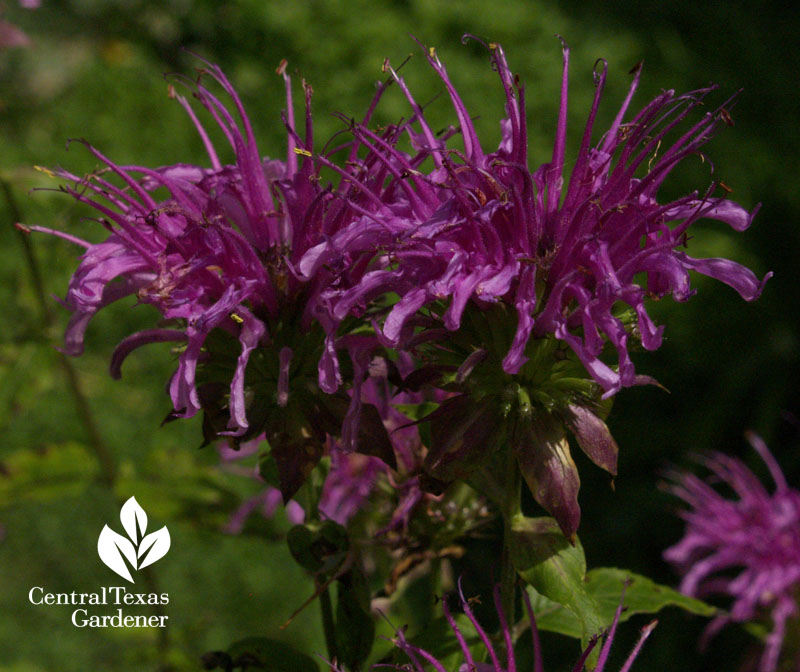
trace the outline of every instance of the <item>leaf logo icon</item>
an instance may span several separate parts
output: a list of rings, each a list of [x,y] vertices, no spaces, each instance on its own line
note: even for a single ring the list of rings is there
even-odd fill
[[[117,533],[106,524],[102,530],[98,540],[98,553],[102,561],[119,576],[133,583],[134,581],[131,571],[141,569],[152,564],[166,555],[170,547],[171,539],[166,526],[147,535],[147,514],[132,496],[123,505],[120,514],[120,519],[127,537]]]

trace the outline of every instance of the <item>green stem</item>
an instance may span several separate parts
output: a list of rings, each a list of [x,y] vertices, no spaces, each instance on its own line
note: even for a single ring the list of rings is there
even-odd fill
[[[503,610],[509,625],[513,624],[515,619],[515,608],[517,573],[512,561],[510,551],[512,535],[512,525],[515,517],[521,513],[521,475],[513,448],[509,445],[506,466],[506,498],[502,513],[504,526],[503,547],[501,565],[501,599]]]
[[[327,585],[319,595],[324,634],[329,661],[333,663],[338,662],[338,652],[336,643],[335,628],[331,598],[328,585]]]

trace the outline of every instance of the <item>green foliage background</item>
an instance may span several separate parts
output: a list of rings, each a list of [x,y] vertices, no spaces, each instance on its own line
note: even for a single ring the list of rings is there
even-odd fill
[[[71,362],[103,443],[111,453],[118,474],[112,492],[103,482],[92,439],[77,412],[57,346],[68,316],[49,295],[63,296],[79,250],[46,235],[32,240],[49,306],[44,314],[13,221],[44,225],[100,240],[104,232],[64,195],[29,190],[56,186],[33,165],[62,165],[79,174],[96,164],[78,144],[64,151],[65,139],[82,136],[118,162],[148,165],[205,161],[203,148],[183,110],[166,96],[165,71],[192,74],[200,55],[222,66],[245,100],[264,155],[283,156],[283,87],[274,70],[282,58],[314,87],[315,135],[321,140],[341,128],[332,111],[358,116],[370,98],[385,56],[397,65],[410,53],[416,54],[402,72],[420,101],[432,100],[442,88],[408,35],[436,47],[490,147],[498,140],[503,93],[481,46],[459,42],[466,31],[503,44],[513,68],[527,85],[532,162],[548,159],[555,125],[561,54],[556,32],[572,46],[570,123],[574,148],[592,97],[592,66],[599,56],[608,59],[610,78],[601,120],[610,121],[629,82],[628,70],[642,58],[646,62],[638,104],[663,88],[689,90],[717,81],[723,95],[744,88],[734,110],[735,128],[725,128],[709,147],[717,175],[735,190],[731,196],[748,207],[764,202],[753,228],[742,236],[710,223],[699,226],[689,248],[697,256],[728,256],[756,270],[776,272],[760,301],[748,306],[727,286],[697,278],[698,295],[682,306],[665,300],[655,308],[668,336],[660,352],[634,356],[640,371],[656,376],[671,394],[652,387],[621,392],[609,421],[623,452],[615,492],[589,464],[582,464],[582,539],[590,564],[626,567],[665,583],[677,583],[659,554],[681,536],[675,501],[656,488],[664,467],[687,463],[687,453],[715,449],[741,455],[763,473],[741,436],[749,428],[765,436],[795,487],[800,485],[798,387],[798,155],[797,38],[800,14],[766,3],[620,2],[445,2],[414,0],[329,2],[242,0],[45,0],[38,11],[26,11],[7,0],[4,18],[22,27],[32,39],[31,47],[0,52],[0,174],[15,203],[0,197],[0,500],[0,670],[18,672],[108,670],[199,669],[199,655],[248,635],[269,633],[311,653],[325,651],[316,609],[307,609],[284,631],[278,627],[311,592],[280,539],[286,521],[256,523],[240,538],[220,533],[228,513],[256,484],[217,471],[214,449],[198,450],[201,429],[195,420],[159,426],[171,407],[163,389],[172,365],[168,347],[153,346],[128,360],[121,383],[107,377],[108,358],[116,342],[152,318],[148,306],[117,305],[100,313],[88,330],[86,355]],[[168,641],[158,641],[152,631],[73,629],[67,608],[32,606],[26,592],[36,584],[51,592],[92,591],[113,581],[94,553],[101,526],[116,523],[120,502],[132,494],[172,533],[172,550],[153,570],[160,590],[170,593]],[[703,621],[668,612],[651,638],[637,669],[732,669],[752,642],[742,629],[724,633],[702,657],[694,650]],[[674,194],[708,183],[708,167],[697,164],[668,182]],[[573,642],[553,641],[551,669],[565,669],[577,653]],[[379,120],[390,121],[408,112],[396,90],[381,108]],[[445,127],[453,111],[441,97],[430,104],[430,117]],[[462,571],[480,572],[483,547],[477,544]],[[631,626],[620,640],[636,637]]]

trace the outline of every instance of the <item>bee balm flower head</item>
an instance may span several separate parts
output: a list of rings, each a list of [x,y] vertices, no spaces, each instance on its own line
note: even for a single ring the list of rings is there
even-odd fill
[[[454,444],[438,452],[451,464],[430,464],[448,479],[481,462],[487,452],[503,443],[492,431],[494,427],[515,427],[511,439],[533,494],[570,535],[578,527],[578,477],[563,430],[570,429],[593,461],[613,474],[616,469],[616,447],[602,421],[603,402],[624,387],[655,382],[636,372],[629,352],[636,343],[651,351],[661,346],[663,330],[648,315],[646,300],[670,295],[680,302],[692,296],[691,270],[727,283],[749,302],[760,295],[765,281],[732,260],[692,258],[686,251],[689,228],[702,218],[720,220],[740,232],[748,227],[755,213],[717,193],[717,183],[673,200],[659,199],[659,189],[677,165],[698,154],[720,125],[729,122],[728,102],[704,112],[710,88],[679,95],[667,90],[632,115],[629,111],[641,74],[637,66],[628,92],[607,129],[598,134],[594,128],[608,73],[603,60],[595,74],[596,91],[576,156],[566,157],[569,48],[563,47],[563,81],[551,161],[530,170],[524,87],[512,74],[500,45],[488,45],[506,99],[501,143],[494,151],[483,148],[465,105],[433,48],[424,50],[429,63],[441,79],[453,106],[464,148],[450,146],[446,140],[456,132],[436,135],[402,77],[390,70],[413,110],[409,121],[397,127],[390,141],[362,125],[353,124],[353,134],[373,150],[394,179],[387,183],[383,198],[396,201],[390,216],[374,221],[361,219],[308,251],[299,266],[307,274],[343,254],[372,253],[372,268],[353,283],[343,283],[324,292],[334,321],[365,310],[383,296],[383,316],[376,315],[381,337],[390,345],[409,349],[421,358],[427,382],[464,393],[435,416],[449,426],[475,419],[459,451]],[[398,149],[397,141],[406,133],[413,150],[409,156]]]
[[[719,616],[709,625],[706,636],[712,635],[728,622],[747,622],[768,614],[773,623],[759,666],[759,672],[773,672],[777,669],[787,621],[800,615],[797,599],[800,594],[800,491],[789,487],[779,466],[763,441],[751,433],[749,440],[766,464],[776,486],[771,494],[741,461],[718,453],[702,460],[718,481],[730,487],[735,497],[725,497],[706,482],[691,474],[677,475],[671,490],[690,506],[681,514],[687,524],[685,538],[665,552],[665,557],[683,573],[681,591],[693,596],[723,595],[732,599],[731,610]]]

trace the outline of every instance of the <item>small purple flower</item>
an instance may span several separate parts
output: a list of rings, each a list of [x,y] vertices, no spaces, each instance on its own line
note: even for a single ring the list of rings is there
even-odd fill
[[[245,500],[230,517],[223,528],[223,532],[230,534],[237,535],[242,532],[249,516],[254,513],[259,512],[266,519],[272,518],[282,500],[282,495],[279,489],[269,486],[260,493]],[[305,511],[296,501],[290,500],[285,506],[287,520],[293,525],[302,524],[305,519]]]
[[[459,585],[459,596],[461,607],[484,645],[490,662],[485,663],[475,661],[465,637],[458,626],[447,605],[447,599],[441,600],[444,614],[458,642],[464,657],[464,662],[459,668],[459,672],[518,672],[517,664],[514,656],[512,634],[502,608],[499,588],[495,587],[494,594],[495,606],[499,617],[506,657],[503,664],[491,640],[474,615],[468,600],[464,597]],[[395,666],[396,670],[412,670],[416,672],[425,672],[426,668],[441,672],[447,672],[441,662],[428,652],[408,641],[401,628],[393,642],[405,653],[411,662],[410,666]],[[572,672],[584,672],[586,660],[599,642],[603,642],[594,672],[604,672],[623,606],[621,600],[611,625],[607,632],[593,638],[572,668]],[[534,660],[532,672],[544,672],[544,668],[538,630],[532,608],[526,593],[522,592],[528,616],[533,645]],[[640,638],[619,672],[629,672],[644,643],[658,622],[653,621],[641,630]]]
[[[237,535],[242,532],[250,515],[258,512],[266,519],[272,518],[283,499],[280,489],[267,485],[262,491],[244,500],[230,516],[222,529],[225,533]],[[240,444],[238,449],[233,448],[229,442],[223,441],[219,442],[216,447],[220,458],[221,466],[226,472],[233,473],[263,482],[257,468],[249,468],[236,464],[240,461],[257,454],[264,437],[263,436]],[[305,512],[301,505],[292,499],[285,503],[285,511],[287,519],[291,524],[302,524],[305,519]]]
[[[755,434],[748,434],[749,441],[768,467],[776,488],[771,495],[741,460],[717,453],[700,461],[713,472],[715,482],[723,482],[732,489],[736,499],[725,498],[707,483],[690,473],[676,475],[671,490],[691,507],[680,514],[687,522],[686,534],[680,542],[666,551],[664,556],[684,574],[680,590],[691,596],[725,595],[733,599],[730,613],[723,613],[711,622],[704,636],[706,640],[729,622],[747,622],[768,614],[772,621],[772,630],[766,639],[766,646],[759,665],[759,672],[775,672],[778,664],[788,618],[800,615],[797,601],[800,588],[800,491],[790,488],[777,462],[763,441]],[[739,570],[735,576],[730,570]]]

